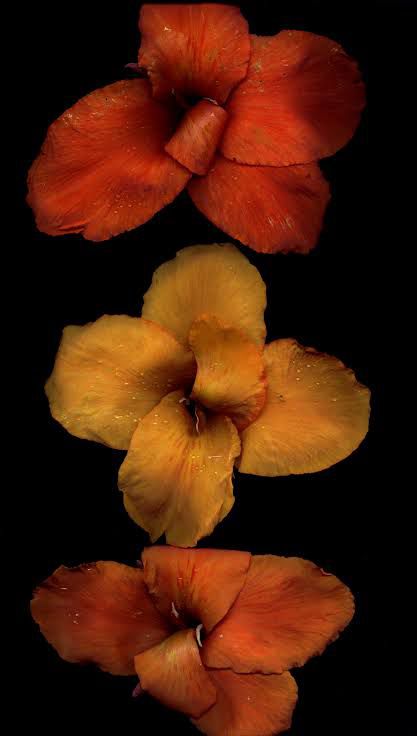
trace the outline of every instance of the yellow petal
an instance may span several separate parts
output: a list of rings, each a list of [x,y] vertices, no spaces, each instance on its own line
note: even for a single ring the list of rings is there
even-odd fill
[[[205,315],[193,323],[190,332],[189,343],[197,362],[197,373],[191,397],[211,410],[229,416],[240,431],[254,421],[261,411],[265,401],[266,391],[266,379],[263,358],[263,347],[253,343],[245,334],[236,328],[225,325],[212,315]]]
[[[180,401],[183,397],[183,392],[173,392],[164,398],[140,423],[132,439],[128,453],[119,473],[119,487],[124,492],[126,509],[135,522],[147,530],[153,542],[165,533],[168,544],[184,547],[193,546],[203,537],[211,533],[216,525],[230,510],[234,502],[232,480],[233,462],[241,450],[237,431],[229,418],[218,415],[213,415],[200,422],[197,428],[195,420]]]
[[[329,467],[348,456],[356,449],[367,433],[369,417],[369,390],[357,382],[353,373],[335,358],[301,346],[295,340],[285,339],[276,341],[267,346],[264,353],[267,372],[268,386],[266,402],[261,414],[242,434],[242,454],[239,467],[241,472],[267,476],[274,476],[315,472]]]
[[[203,314],[209,313],[246,332],[253,341],[263,344],[265,337],[265,327],[263,317],[266,304],[266,295],[265,286],[258,271],[233,245],[227,244],[221,245],[214,244],[189,247],[178,252],[176,258],[163,264],[155,271],[150,289],[145,295],[142,316],[155,322],[170,330],[182,343],[186,344],[192,322]]]
[[[137,426],[138,421],[156,405],[164,395],[180,387],[192,384],[195,368],[194,359],[191,352],[179,344],[173,336],[159,326],[146,320],[122,315],[105,316],[82,327],[72,326],[65,328],[52,373],[45,387],[53,417],[71,433],[79,437],[97,441],[118,449],[127,449],[132,435]]]

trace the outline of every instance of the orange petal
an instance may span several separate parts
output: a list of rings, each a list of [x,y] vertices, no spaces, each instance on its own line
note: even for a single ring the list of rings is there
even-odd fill
[[[239,467],[241,472],[258,475],[273,476],[316,472],[329,467],[350,455],[356,449],[367,433],[369,417],[369,390],[357,382],[353,373],[335,358],[300,345],[293,339],[276,340],[266,347],[264,354],[267,371],[268,386],[266,402],[262,412],[255,422],[246,429],[242,436],[242,454]]]
[[[119,471],[119,486],[125,494],[125,506],[133,520],[148,531],[153,542],[165,533],[167,542],[179,546],[194,546],[202,537],[211,533],[218,522],[226,516],[234,502],[232,482],[233,463],[240,451],[239,437],[233,423],[226,417],[215,415],[208,417],[204,426],[197,427],[195,420],[180,401],[184,396],[182,392],[173,392],[164,398],[140,423],[132,438],[128,454]]]
[[[202,623],[207,634],[225,615],[236,599],[244,584],[251,559],[250,553],[237,551],[209,549],[186,550],[161,546],[155,546],[143,550],[142,559],[144,566],[144,579],[155,604],[163,615],[173,621],[179,620],[186,624],[189,619]]]
[[[266,331],[263,316],[266,305],[266,290],[259,273],[240,252],[231,244],[219,245],[214,244],[189,247],[178,252],[176,258],[165,263],[155,271],[150,289],[145,295],[142,316],[157,323],[170,330],[181,342],[188,344],[189,331],[193,322],[203,314],[209,313],[231,325],[245,331],[254,342],[263,342]]]
[[[284,31],[273,37],[251,37],[252,53],[247,77],[234,92],[228,102],[229,122],[221,147],[225,156],[243,163],[280,166],[308,163],[333,154],[350,140],[358,124],[365,101],[364,88],[356,62],[347,55],[340,45],[327,38],[301,31]]]
[[[111,674],[126,675],[135,674],[134,655],[160,642],[171,633],[172,628],[154,606],[144,583],[143,571],[113,562],[96,562],[73,568],[60,567],[35,591],[31,606],[32,615],[45,637],[64,660],[71,662],[92,662]]]
[[[217,318],[210,315],[205,315],[194,322],[190,331],[189,343],[197,362],[197,373],[191,397],[209,409],[229,416],[240,431],[253,422],[260,413],[265,402],[266,390],[266,381],[262,347],[255,344],[236,328],[223,325]]]
[[[146,320],[122,315],[105,316],[82,327],[72,326],[65,328],[53,371],[46,385],[46,390],[52,414],[69,432],[79,437],[97,441],[119,449],[127,449],[138,422],[145,415],[169,392],[182,386],[192,384],[195,368],[192,353],[179,344],[168,332],[157,325]]]
[[[288,167],[248,166],[235,163],[221,156],[217,156],[213,167],[205,177],[192,179],[188,186],[188,191],[194,203],[205,216],[229,235],[259,252],[293,251],[306,253],[314,247],[319,236],[326,207],[330,197],[328,185],[316,164]]]
[[[179,126],[164,149],[180,163],[196,174],[203,174],[207,172],[216,150],[226,124],[227,114],[223,108],[207,100],[202,100],[185,114]]]
[[[135,667],[140,680],[141,687],[168,707],[178,710],[196,718],[200,716],[216,702],[216,690],[202,664],[194,630],[188,629],[174,634],[161,643],[135,657]]]
[[[88,240],[101,241],[141,225],[177,196],[190,178],[190,173],[164,152],[163,147],[172,134],[175,113],[171,107],[163,106],[152,98],[149,83],[144,80],[129,80],[115,83],[93,92],[80,100],[51,125],[40,154],[31,167],[28,179],[28,202],[35,212],[37,225],[40,230],[53,236],[80,231]]]
[[[147,69],[155,96],[159,98],[170,98],[172,91],[183,96],[197,96],[211,98],[222,104],[232,88],[246,76],[250,52],[250,40],[247,23],[238,8],[224,5],[201,4],[197,5],[185,4],[163,5],[147,4],[142,7],[139,22],[142,39],[139,54],[139,65]]]
[[[253,557],[245,585],[232,608],[204,642],[203,661],[208,667],[231,668],[236,672],[248,672],[279,673],[296,666],[301,666],[312,656],[321,653],[329,642],[333,641],[351,620],[354,610],[353,598],[348,588],[333,575],[325,573],[313,563],[297,558],[289,558],[266,555]]]
[[[208,736],[273,736],[290,728],[292,715],[297,699],[297,684],[288,671],[280,675],[239,674],[226,670],[208,671],[217,691],[217,702],[201,717],[193,722],[198,729]]]

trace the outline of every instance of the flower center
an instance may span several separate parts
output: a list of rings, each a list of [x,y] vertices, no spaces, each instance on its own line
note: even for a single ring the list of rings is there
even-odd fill
[[[226,111],[213,100],[206,98],[198,98],[191,96],[179,98],[175,95],[179,108],[184,111],[171,138],[165,146],[165,151],[181,164],[187,168],[193,173],[203,175],[208,172],[223,134],[228,116]]]

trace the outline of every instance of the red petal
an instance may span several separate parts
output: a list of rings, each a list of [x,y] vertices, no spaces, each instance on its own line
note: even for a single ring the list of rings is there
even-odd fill
[[[240,675],[228,670],[208,671],[217,691],[217,702],[200,718],[193,723],[207,736],[274,736],[290,727],[292,714],[297,698],[297,684],[289,672],[278,675],[266,675],[258,674]]]
[[[28,179],[29,190],[28,201],[34,211],[39,229],[51,235],[80,232],[88,239],[100,241],[134,228],[148,220],[165,205],[173,200],[184,187],[191,174],[164,152],[163,147],[172,133],[176,113],[171,107],[163,106],[152,98],[149,83],[145,80],[130,80],[116,83],[95,91],[80,100],[51,125],[40,154],[31,167]]]
[[[144,578],[149,591],[157,607],[164,616],[169,617],[175,622],[177,613],[179,619],[186,622],[188,617],[202,623],[206,632],[210,631],[227,613],[244,585],[251,558],[250,553],[237,551],[227,551],[211,549],[188,550],[163,546],[154,546],[144,550],[142,557],[144,565]]]
[[[245,585],[231,610],[211,633],[203,644],[203,661],[208,667],[231,668],[236,672],[248,672],[279,673],[296,666],[301,666],[313,655],[321,653],[324,649],[351,620],[354,608],[353,599],[349,589],[333,575],[326,575],[313,563],[297,558],[288,558],[267,555],[253,557]]]
[[[141,46],[139,52],[139,66],[147,68],[155,96],[159,98],[170,97],[172,90],[184,96],[197,95],[214,99],[222,104],[230,92],[246,75],[250,52],[250,40],[247,23],[238,8],[225,5],[198,4],[156,5],[143,5],[140,15],[139,26],[142,36]]]
[[[231,236],[259,252],[293,251],[306,253],[314,247],[320,232],[325,209],[330,197],[328,185],[316,164],[289,167],[247,166],[232,162],[222,156],[218,156],[213,167],[205,177],[192,179],[188,186],[188,190],[194,203],[208,219]]]
[[[188,629],[174,634],[163,642],[135,657],[135,667],[140,680],[141,688],[147,691],[168,707],[181,711],[193,717],[200,717],[216,701],[216,690],[202,664],[194,630]]]
[[[32,615],[45,637],[65,660],[72,662],[92,662],[112,674],[126,675],[135,673],[134,656],[145,649],[153,646],[168,636],[173,629],[154,606],[144,583],[143,571],[113,562],[97,562],[73,568],[61,567],[36,590],[31,605]]]
[[[252,53],[247,77],[232,95],[227,106],[230,117],[221,148],[225,156],[243,163],[281,166],[286,165],[307,163],[333,154],[350,140],[358,124],[365,101],[364,87],[356,64],[337,43],[327,38],[300,31],[284,31],[273,37],[252,37]]]
[[[173,136],[165,147],[166,151],[181,164],[185,166],[191,171],[201,175],[207,172],[216,150],[226,124],[227,114],[223,108],[207,100],[202,100],[187,112]]]

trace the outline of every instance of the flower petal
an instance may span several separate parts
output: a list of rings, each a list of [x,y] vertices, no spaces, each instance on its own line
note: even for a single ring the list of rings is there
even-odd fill
[[[276,340],[266,347],[264,354],[267,371],[268,388],[265,405],[259,417],[242,434],[242,453],[239,466],[241,472],[267,476],[273,476],[316,472],[329,467],[350,455],[359,445],[367,433],[369,418],[369,390],[357,382],[353,373],[335,358],[318,352],[311,348],[305,348],[292,339]]]
[[[244,587],[229,612],[204,642],[202,659],[208,667],[231,668],[236,672],[247,672],[279,673],[296,666],[301,666],[312,656],[321,653],[329,642],[333,641],[351,620],[354,610],[353,598],[348,588],[333,575],[325,573],[313,563],[297,558],[276,557],[271,555],[253,556]]]
[[[166,618],[171,617],[174,623],[178,620],[187,623],[188,618],[202,623],[207,634],[227,613],[244,585],[251,558],[250,553],[238,551],[209,549],[186,550],[164,546],[154,546],[144,550],[142,554],[145,581],[155,605]]]
[[[125,494],[125,506],[133,520],[148,531],[153,542],[165,533],[167,542],[179,546],[194,546],[202,537],[211,533],[218,522],[226,516],[234,502],[232,483],[233,464],[240,451],[240,441],[236,430],[229,418],[215,415],[207,418],[204,426],[197,424],[180,401],[184,396],[182,392],[173,392],[164,398],[155,409],[142,419],[132,439],[128,454],[119,471],[119,487]]]
[[[143,417],[168,393],[182,386],[191,385],[195,374],[195,365],[192,353],[179,344],[174,337],[158,325],[143,319],[120,315],[106,315],[82,327],[72,326],[65,328],[53,371],[46,385],[46,390],[52,414],[69,432],[79,437],[97,441],[118,449],[127,449],[138,422]]]
[[[193,107],[187,111],[170,141],[166,144],[165,149],[174,159],[194,173],[202,175],[206,173],[214,156],[226,124],[227,118],[227,113],[222,107],[207,100],[201,100]]]
[[[278,675],[246,674],[237,674],[229,670],[211,671],[209,673],[217,691],[217,702],[201,717],[193,722],[198,729],[208,736],[273,736],[290,728],[292,715],[297,699],[297,684],[289,672]]]
[[[250,53],[250,40],[247,23],[238,8],[224,5],[200,4],[196,5],[186,4],[163,5],[147,4],[141,10],[139,23],[142,39],[139,54],[139,66],[147,68],[155,96],[160,99],[171,97],[172,91],[183,96],[189,95],[212,98],[223,104],[230,92],[246,75]]]
[[[194,322],[190,331],[189,343],[197,362],[197,372],[191,396],[210,410],[229,416],[240,432],[258,417],[265,402],[266,392],[266,379],[263,358],[263,348],[255,344],[238,329],[224,325],[213,315],[204,315]]]
[[[31,167],[28,179],[28,202],[35,212],[38,229],[51,235],[80,232],[89,240],[100,241],[134,228],[147,221],[164,206],[173,200],[184,187],[191,174],[164,152],[163,147],[172,134],[175,113],[171,107],[162,105],[152,98],[150,86],[146,80],[137,79],[117,82],[93,92],[80,100],[51,125],[40,154]]]
[[[247,166],[233,162],[221,156],[217,156],[213,167],[205,177],[192,179],[188,186],[188,191],[194,203],[205,216],[228,234],[257,251],[271,253],[293,251],[306,253],[314,247],[319,236],[326,207],[330,197],[328,185],[316,164],[289,167]]]
[[[154,606],[144,583],[143,571],[113,562],[97,562],[73,568],[61,566],[35,591],[31,606],[32,615],[45,637],[64,660],[71,662],[92,662],[111,674],[126,675],[135,674],[134,655],[160,642],[171,633],[172,628]]]
[[[176,258],[164,263],[155,271],[150,289],[145,295],[142,316],[157,323],[170,330],[181,342],[188,344],[189,331],[193,322],[203,314],[210,313],[232,326],[237,327],[248,334],[254,342],[264,342],[266,330],[263,315],[266,305],[266,293],[265,286],[257,269],[231,244],[218,245],[214,244],[189,247],[178,252]]]
[[[178,710],[196,718],[200,716],[216,702],[216,690],[202,664],[194,630],[188,629],[174,634],[161,643],[135,657],[135,667],[140,680],[141,687],[168,707]]]
[[[229,122],[221,147],[223,154],[229,158],[248,164],[258,164],[280,166],[308,163],[333,154],[350,140],[358,124],[365,101],[364,88],[356,62],[345,53],[341,46],[328,38],[301,31],[284,31],[272,37],[251,37],[252,53],[247,77],[234,92],[228,102]]]

